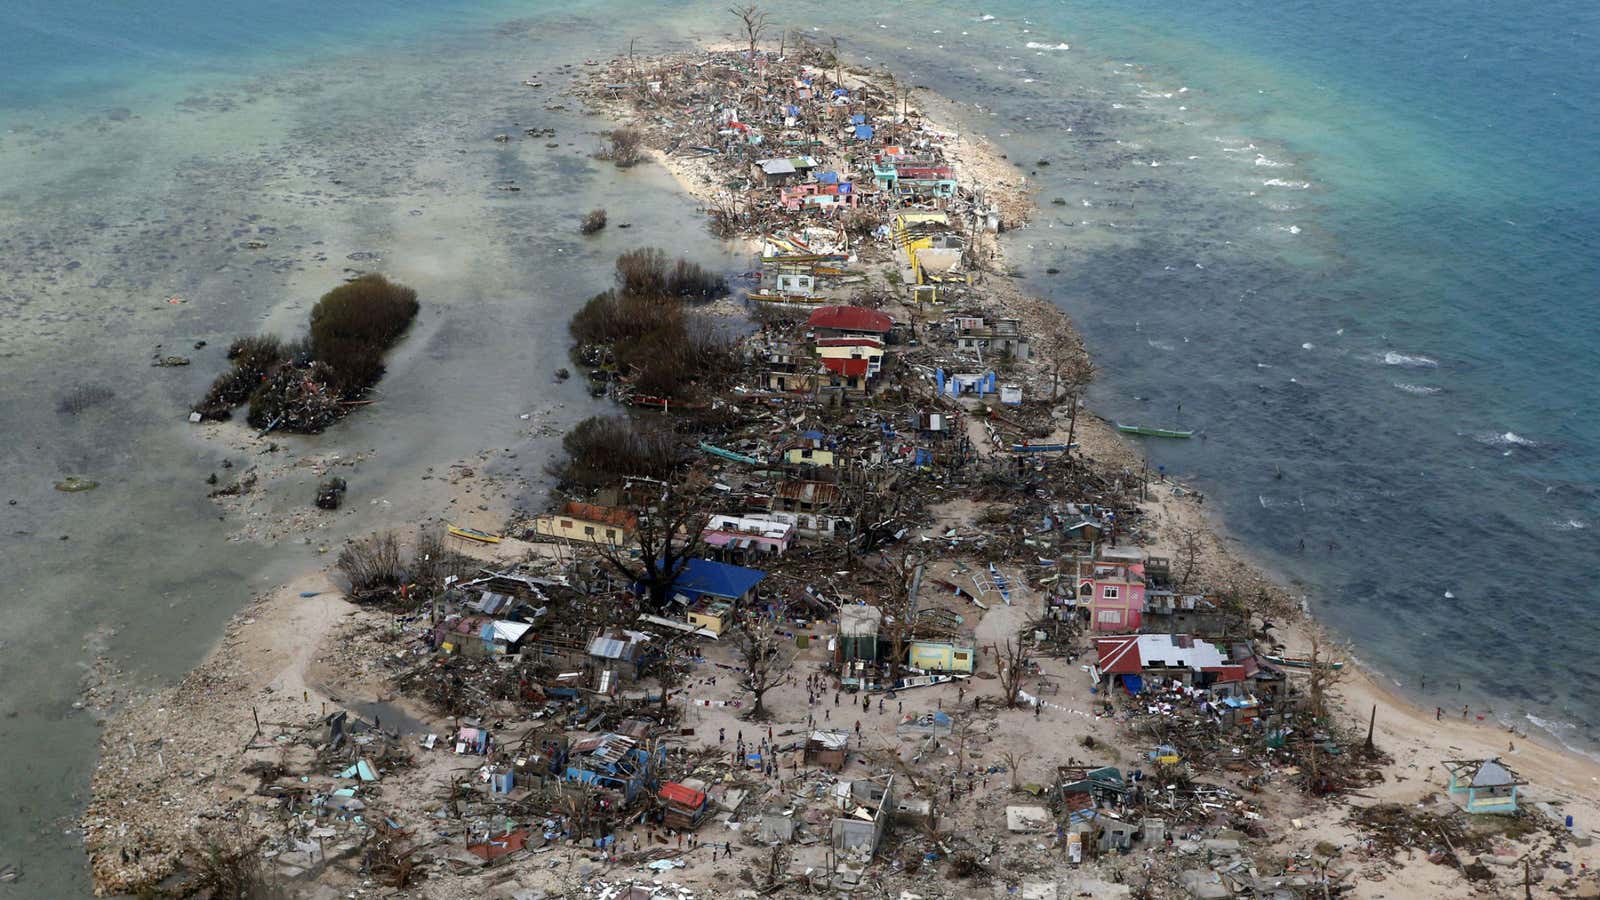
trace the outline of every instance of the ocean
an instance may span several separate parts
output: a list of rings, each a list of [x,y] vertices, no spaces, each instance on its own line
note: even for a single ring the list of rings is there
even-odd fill
[[[189,0],[137,5],[105,0],[12,0],[0,15],[0,319],[0,478],[8,503],[0,506],[0,754],[0,863],[22,867],[14,896],[65,897],[88,891],[73,821],[84,800],[99,726],[75,701],[94,658],[105,654],[136,684],[162,684],[194,665],[235,610],[346,536],[438,514],[444,495],[427,468],[499,450],[495,471],[537,503],[558,428],[594,408],[579,385],[552,382],[566,347],[558,322],[605,281],[617,251],[645,243],[735,269],[667,177],[649,167],[623,173],[588,159],[599,124],[558,99],[562,66],[621,53],[635,36],[643,53],[732,32],[723,3],[270,2],[232,11]],[[1572,0],[1531,7],[1507,3],[1177,4],[1140,0],[965,5],[891,1],[873,9],[824,0],[773,9],[774,19],[964,103],[968,128],[997,140],[1038,186],[1039,217],[1007,239],[1017,274],[1075,317],[1102,369],[1091,405],[1109,420],[1199,429],[1200,440],[1149,443],[1152,465],[1197,484],[1245,551],[1291,582],[1363,659],[1423,703],[1471,707],[1592,753],[1600,744],[1587,574],[1600,567],[1596,398],[1596,182],[1597,10]],[[347,510],[307,537],[251,541],[205,497],[207,473],[254,462],[200,440],[182,419],[235,335],[264,328],[292,334],[313,298],[353,269],[376,268],[420,288],[425,313],[392,360],[380,402],[317,439],[285,439],[285,454],[360,454]],[[634,227],[584,242],[574,225],[594,205]],[[284,517],[307,505],[311,478],[281,487],[266,508]],[[97,491],[62,494],[51,483],[71,473],[99,480]],[[73,412],[65,401],[86,386],[105,399]],[[150,368],[155,354],[192,356],[189,368]],[[527,127],[555,127],[555,139],[521,138]]]

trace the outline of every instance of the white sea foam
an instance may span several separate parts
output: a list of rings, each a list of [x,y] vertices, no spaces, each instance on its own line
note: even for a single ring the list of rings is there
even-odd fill
[[[1278,225],[1280,226],[1275,226],[1276,230],[1295,235],[1301,234],[1301,228],[1297,225]]]
[[[1280,168],[1292,166],[1294,164],[1272,160],[1264,155],[1258,153],[1254,161],[1255,166],[1274,168]]]
[[[1171,351],[1175,349],[1175,346],[1169,342],[1153,339],[1147,339],[1147,345],[1153,348],[1165,351]]]
[[[1600,755],[1593,751],[1576,745],[1567,739],[1567,735],[1575,735],[1580,729],[1576,724],[1546,719],[1531,713],[1525,713],[1524,717],[1535,726],[1554,737],[1566,749],[1592,760],[1600,761]]]
[[[1263,186],[1274,187],[1283,187],[1303,190],[1311,187],[1310,182],[1289,180],[1276,178],[1267,179],[1262,182]]]
[[[1558,530],[1566,531],[1585,530],[1589,527],[1589,523],[1585,521],[1577,519],[1567,519],[1553,522],[1552,525]]]
[[[1485,432],[1474,435],[1474,439],[1486,445],[1511,448],[1518,447],[1532,447],[1537,446],[1536,442],[1508,430],[1502,433]]]
[[[990,14],[984,14],[978,17],[978,21],[986,22],[995,21],[996,17]]]
[[[1071,49],[1067,43],[1052,44],[1030,41],[1025,44],[1028,49],[1043,50],[1054,50],[1065,51]]]
[[[1381,356],[1381,361],[1386,365],[1416,368],[1434,368],[1438,366],[1438,361],[1425,356],[1403,354],[1396,351],[1388,351]]]
[[[1420,396],[1433,395],[1441,392],[1441,388],[1430,386],[1404,382],[1395,382],[1392,386],[1406,393]]]

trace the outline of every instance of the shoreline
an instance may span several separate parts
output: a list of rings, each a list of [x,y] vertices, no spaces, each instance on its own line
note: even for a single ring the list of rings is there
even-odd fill
[[[306,631],[325,631],[329,639],[349,632],[335,626],[342,622],[358,627],[378,628],[374,614],[333,595],[334,587],[325,568],[309,572],[252,603],[233,619],[201,664],[178,684],[146,700],[141,707],[160,702],[167,721],[198,703],[214,707],[219,683],[240,697],[261,692],[280,695],[275,701],[282,708],[294,708],[293,692],[302,692],[301,705],[336,702],[353,687],[378,693],[372,703],[387,703],[378,681],[324,668],[328,641],[306,641]],[[1560,791],[1568,802],[1582,803],[1581,818],[1600,822],[1600,763],[1578,751],[1549,746],[1537,738],[1514,736],[1515,751],[1499,751],[1496,737],[1508,734],[1490,725],[1429,720],[1425,709],[1385,683],[1382,674],[1353,663],[1354,676],[1338,686],[1344,719],[1365,722],[1360,708],[1379,703],[1378,744],[1395,757],[1394,770],[1406,765],[1400,753],[1440,752],[1435,738],[1442,735],[1462,754],[1506,756],[1543,791]],[[1143,504],[1152,529],[1143,542],[1148,546],[1172,545],[1177,531],[1198,530],[1206,547],[1199,564],[1203,582],[1240,584],[1274,591],[1285,601],[1290,592],[1244,552],[1210,511],[1165,489],[1168,481]],[[962,182],[1000,189],[1002,207],[1021,225],[1033,204],[1026,177],[986,138],[963,134],[951,160]],[[994,240],[990,264],[979,287],[993,308],[1030,322],[1072,326],[1065,312],[1041,299],[1021,292],[1003,273],[1006,260],[998,240]],[[1142,462],[1136,446],[1092,414],[1077,423],[1081,454],[1102,464],[1133,466]],[[704,169],[652,149],[651,154],[695,201],[708,205],[714,198],[703,189]],[[85,814],[86,843],[90,842],[88,822],[102,798],[101,770],[117,761],[115,748],[133,746],[114,734],[125,719],[120,715],[106,729],[91,810]],[[1296,604],[1296,619],[1280,628],[1279,636],[1292,653],[1302,650],[1316,619]],[[915,95],[919,112],[942,104],[950,115],[958,105],[919,89]],[[511,541],[495,549],[494,557],[509,560],[534,546]],[[250,722],[237,707],[210,724],[222,732],[221,720],[231,721],[235,733]],[[243,665],[227,658],[242,646],[257,656]],[[1321,821],[1306,834],[1337,831],[1337,822]],[[930,114],[926,120],[949,132],[953,122]],[[143,764],[148,777],[148,760],[125,762],[124,774]],[[220,765],[214,773],[218,785],[227,780]],[[422,709],[406,710],[420,720],[427,715]],[[318,598],[300,596],[315,587]]]
[[[912,92],[917,107],[941,131],[960,134],[961,145],[952,156],[952,167],[975,183],[1004,188],[1005,204],[1022,219],[1011,228],[1027,229],[1029,214],[1038,209],[1026,176],[990,139],[954,128],[951,119],[960,119],[960,103],[919,87]],[[1269,585],[1285,598],[1294,597],[1295,620],[1292,624],[1293,653],[1304,649],[1307,628],[1323,628],[1281,574],[1250,556],[1248,548],[1221,523],[1213,510],[1188,504],[1184,508],[1201,516],[1214,548],[1212,554],[1227,560],[1222,566],[1241,570],[1247,577]],[[1145,460],[1136,445],[1110,427],[1109,422],[1088,409],[1089,417],[1079,421],[1077,438],[1086,456],[1141,463]],[[1366,683],[1364,694],[1377,696],[1402,713],[1402,717],[1419,728],[1431,725],[1429,712],[1422,704],[1404,693],[1404,686],[1391,684],[1384,673],[1356,659],[1352,663]],[[651,158],[669,172],[688,196],[705,206],[715,198],[703,188],[707,180],[702,169],[650,147]],[[1600,758],[1563,745],[1552,736],[1529,734],[1519,728],[1515,740],[1530,742],[1548,754],[1560,755],[1591,769],[1597,792],[1591,800],[1600,805]],[[1035,313],[1044,320],[1055,316],[1076,334],[1076,329],[1067,313],[1049,302],[1006,284],[1006,290],[990,293],[1026,304],[1030,308],[1010,310],[1015,314]],[[994,241],[993,268],[1004,271],[1006,259],[998,239]],[[711,42],[700,48],[708,52],[739,50],[735,44]],[[619,104],[606,108],[614,120],[626,118]],[[1164,511],[1171,509],[1171,498],[1158,498],[1152,505]],[[871,83],[871,78],[845,73],[862,83]]]

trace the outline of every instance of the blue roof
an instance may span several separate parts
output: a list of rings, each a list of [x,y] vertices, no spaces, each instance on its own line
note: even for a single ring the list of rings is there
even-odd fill
[[[800,433],[799,437],[804,440],[821,441],[826,439],[825,434],[819,430],[808,430]]]
[[[831,171],[816,173],[816,179],[819,183],[830,184],[838,183],[839,179],[837,172]]]
[[[710,596],[731,599],[741,597],[766,577],[766,573],[758,570],[697,558],[689,561],[672,585],[674,591],[697,596]]]

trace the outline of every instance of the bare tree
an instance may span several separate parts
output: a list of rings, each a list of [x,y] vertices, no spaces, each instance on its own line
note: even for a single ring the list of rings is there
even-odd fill
[[[914,622],[916,615],[913,587],[920,561],[907,554],[892,558],[884,557],[888,570],[889,586],[878,602],[883,615],[881,633],[890,643],[890,661],[889,678],[891,683],[897,680],[905,663],[909,643],[914,636]]]
[[[699,500],[702,489],[697,481],[691,479],[681,484],[664,486],[660,501],[652,508],[635,510],[638,521],[635,537],[638,554],[634,555],[634,545],[597,545],[598,552],[609,568],[642,589],[641,606],[652,612],[659,612],[668,606],[672,585],[703,544],[703,530],[709,518],[699,510]]]
[[[335,567],[349,582],[347,596],[354,601],[359,602],[389,599],[406,582],[406,569],[398,540],[393,532],[384,532],[348,542],[340,551]]]
[[[1183,571],[1179,584],[1180,589],[1187,587],[1195,573],[1203,550],[1199,531],[1194,528],[1184,528],[1180,533],[1180,539],[1177,547]]]
[[[745,667],[741,684],[753,694],[754,704],[750,714],[751,719],[765,718],[764,696],[768,691],[792,681],[791,666],[796,654],[786,654],[777,631],[775,621],[764,617],[744,616],[736,624],[732,635],[735,647]]]
[[[995,645],[998,668],[998,675],[1002,691],[1002,699],[1007,708],[1016,708],[1026,670],[1027,657],[1022,644],[1018,641],[1008,638],[1003,647]]]
[[[768,14],[755,4],[731,7],[729,11],[740,20],[748,41],[749,57],[753,64],[755,60],[758,41],[766,30],[768,26]]]
[[[1007,768],[1010,779],[1010,789],[1014,792],[1019,791],[1021,787],[1019,768],[1020,756],[1014,751],[1008,750],[1001,753],[1001,758]]]
[[[1052,400],[1057,400],[1064,392],[1069,405],[1069,419],[1068,444],[1075,439],[1077,418],[1083,395],[1094,377],[1096,370],[1079,335],[1067,323],[1063,322],[1044,340],[1044,348],[1052,376]]]

